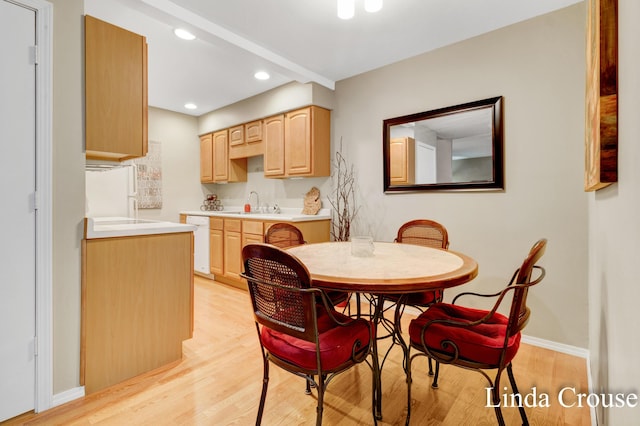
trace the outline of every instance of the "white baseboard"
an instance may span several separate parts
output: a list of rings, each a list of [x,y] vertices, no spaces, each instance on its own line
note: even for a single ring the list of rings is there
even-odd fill
[[[522,335],[521,341],[530,345],[549,349],[557,352],[579,357],[585,360],[588,384],[588,391],[593,394],[593,385],[591,371],[590,354],[588,349],[573,346],[559,343],[531,336]],[[590,407],[591,426],[597,426],[597,419],[595,407]]]
[[[523,334],[521,340],[523,342],[531,345],[548,349],[558,352],[579,357],[581,358],[588,359],[589,357],[589,353],[588,349],[573,346],[531,336],[528,336]]]
[[[72,388],[62,392],[53,395],[52,402],[52,407],[58,406],[74,400],[85,396],[85,390],[84,386],[79,386],[81,387]]]

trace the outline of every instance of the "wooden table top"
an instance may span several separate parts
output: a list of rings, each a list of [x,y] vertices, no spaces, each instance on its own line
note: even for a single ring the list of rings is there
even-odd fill
[[[451,287],[465,283],[476,277],[478,269],[477,261],[458,252],[409,244],[374,242],[374,255],[367,257],[359,257],[351,255],[351,242],[327,242],[326,243],[306,244],[290,248],[287,251],[298,258],[309,269],[314,285],[323,289],[370,293],[399,293],[418,292]]]

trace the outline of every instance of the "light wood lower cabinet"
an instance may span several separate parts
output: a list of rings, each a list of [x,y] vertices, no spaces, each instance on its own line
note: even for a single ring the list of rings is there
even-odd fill
[[[262,243],[264,240],[263,221],[251,220],[243,220],[242,227],[242,245],[243,247],[249,244]]]
[[[242,272],[242,267],[241,260],[238,256],[242,248],[241,219],[224,219],[224,271],[223,276],[230,280],[237,281],[241,281],[240,273]]]
[[[149,371],[165,366],[182,358],[182,342],[192,337],[193,327],[193,232],[82,240],[83,270],[82,280],[81,363],[80,382],[89,394]]]
[[[223,275],[224,273],[224,235],[223,218],[210,217],[210,273],[216,276]]]
[[[278,222],[253,219],[233,219],[211,217],[210,222],[210,244],[211,272],[216,280],[242,289],[247,289],[245,280],[241,278],[239,274],[243,271],[242,256],[242,249],[245,245],[264,242],[264,234],[271,225]],[[302,231],[306,242],[311,243],[330,241],[330,219],[313,221],[291,222]]]

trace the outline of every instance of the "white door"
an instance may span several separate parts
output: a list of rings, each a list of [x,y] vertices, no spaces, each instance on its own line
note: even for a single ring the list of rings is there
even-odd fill
[[[33,409],[35,404],[35,313],[36,253],[34,196],[36,183],[35,94],[35,12],[4,0],[0,0],[0,49],[2,60],[0,71],[0,158],[0,184],[2,237],[0,243],[0,375],[0,421]]]
[[[415,157],[416,163],[415,168],[416,178],[415,180],[417,184],[430,184],[437,183],[436,174],[437,169],[435,148],[427,144],[416,142],[416,153]]]

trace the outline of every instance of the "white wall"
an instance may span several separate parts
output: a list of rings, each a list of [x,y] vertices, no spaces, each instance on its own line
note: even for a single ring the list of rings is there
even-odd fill
[[[196,117],[156,108],[149,108],[148,125],[148,140],[160,143],[162,166],[162,191],[163,203],[161,209],[139,209],[139,217],[156,220],[165,220],[175,222],[179,221],[179,211],[184,210],[197,210],[204,200],[206,192],[204,187],[200,186],[199,158],[200,146],[198,134],[198,121]]]
[[[544,262],[548,275],[544,282],[530,293],[529,299],[533,314],[525,334],[583,348],[588,347],[587,308],[587,196],[583,191],[584,141],[585,7],[580,4],[336,83],[336,105],[333,116],[334,142],[342,138],[357,171],[362,208],[357,226],[377,239],[391,241],[401,223],[416,218],[429,218],[442,222],[449,230],[451,249],[469,254],[479,261],[479,276],[468,288],[492,290],[503,287],[535,241],[543,236],[550,240]],[[504,117],[506,190],[502,192],[435,192],[385,195],[382,191],[382,120],[486,98],[504,96]],[[449,296],[457,291],[446,291]]]
[[[81,257],[80,244],[83,234],[85,162],[83,139],[83,50],[82,22],[83,0],[49,0],[54,5],[53,48],[53,242],[53,394],[79,386],[80,334],[80,285]]]
[[[590,233],[589,250],[590,350],[594,388],[598,391],[633,393],[638,394],[640,390],[640,367],[637,360],[640,349],[638,306],[640,298],[640,283],[638,277],[638,262],[640,258],[640,222],[638,214],[640,210],[640,121],[637,117],[640,113],[640,59],[637,46],[640,33],[636,18],[640,15],[640,3],[636,0],[619,0],[618,16],[619,22],[619,68],[618,72],[619,114],[618,118],[619,132],[618,178],[619,182],[589,195],[589,227]],[[597,411],[600,425],[627,425],[638,424],[640,408],[613,408],[609,412]]]

